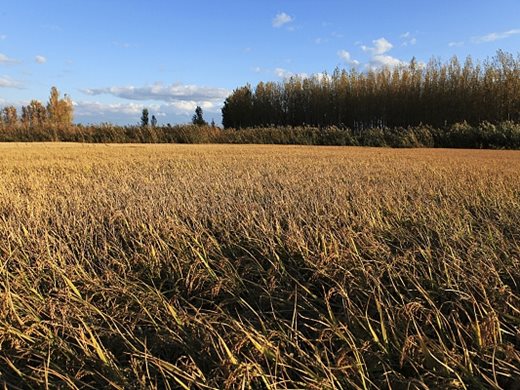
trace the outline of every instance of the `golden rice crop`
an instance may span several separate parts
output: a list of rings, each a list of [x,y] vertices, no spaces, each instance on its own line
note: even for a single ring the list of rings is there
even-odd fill
[[[520,381],[520,151],[400,150],[362,148],[206,145],[147,145],[0,144],[0,382],[7,388],[135,388],[226,389],[511,388]]]

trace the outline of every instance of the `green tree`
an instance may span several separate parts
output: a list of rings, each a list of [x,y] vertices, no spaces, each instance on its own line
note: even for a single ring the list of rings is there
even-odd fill
[[[141,121],[141,126],[143,127],[147,127],[149,124],[149,112],[147,108],[145,108],[142,110]]]
[[[152,127],[156,127],[157,125],[157,120],[155,116],[156,115],[152,115],[151,121],[151,125]]]
[[[223,119],[222,122],[225,128],[231,128],[229,127],[240,128],[259,124],[254,121],[253,93],[249,84],[245,86],[237,89],[224,101],[222,109],[222,115]],[[273,106],[274,104],[274,100],[273,96],[269,96],[270,110],[271,115],[274,115],[275,110]],[[275,85],[272,83],[267,83],[270,85]],[[270,123],[276,124],[274,121]]]
[[[201,107],[199,106],[197,106],[195,110],[195,113],[192,118],[192,124],[200,126],[207,125],[207,123],[204,119],[203,116],[203,112]]]

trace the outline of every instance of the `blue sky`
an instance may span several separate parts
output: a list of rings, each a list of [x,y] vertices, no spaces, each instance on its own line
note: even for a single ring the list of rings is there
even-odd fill
[[[366,2],[345,0],[252,0],[148,1],[126,0],[28,0],[3,2],[0,12],[0,106],[26,104],[32,99],[47,101],[51,85],[70,95],[75,105],[75,121],[81,123],[110,122],[124,124],[137,124],[143,106],[149,108],[161,123],[180,123],[189,121],[196,105],[202,105],[206,119],[220,122],[220,110],[223,100],[234,88],[249,83],[254,85],[259,81],[277,81],[293,74],[308,75],[325,71],[332,72],[336,66],[363,70],[408,61],[414,56],[425,63],[433,56],[446,60],[455,54],[462,59],[469,55],[476,59],[492,57],[498,48],[516,54],[520,51],[520,0],[476,1],[462,0],[454,1],[384,0]]]

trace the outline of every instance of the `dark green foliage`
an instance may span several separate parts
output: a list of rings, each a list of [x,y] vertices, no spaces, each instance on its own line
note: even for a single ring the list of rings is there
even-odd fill
[[[253,96],[250,85],[235,90],[232,95],[227,98],[222,109],[223,119],[223,127],[228,128],[233,127],[237,128],[248,127],[255,125],[260,125],[260,122],[253,117],[254,112],[253,101]],[[273,113],[272,107],[267,107],[265,110],[266,113]],[[257,109],[261,112],[263,108],[257,105]],[[260,97],[258,99],[258,104],[261,104]]]
[[[207,122],[204,120],[203,115],[203,111],[201,107],[199,106],[197,106],[195,110],[195,113],[192,118],[192,124],[195,125],[199,126],[203,126],[207,125]]]
[[[144,108],[142,111],[141,122],[141,126],[143,127],[147,127],[149,124],[149,113],[148,109]]]
[[[222,111],[224,128],[288,126],[311,126],[324,127],[331,126],[348,127],[355,130],[387,127],[392,128],[416,126],[427,124],[440,128],[465,121],[474,126],[485,121],[495,124],[502,121],[520,121],[520,57],[515,58],[510,54],[498,50],[495,58],[475,65],[469,56],[463,66],[455,56],[444,65],[434,58],[426,65],[419,64],[414,58],[408,65],[392,69],[386,68],[361,73],[336,69],[332,75],[316,75],[310,78],[291,77],[280,83],[259,83],[254,89],[249,85],[237,89],[226,99]],[[471,140],[454,142],[473,144]],[[374,144],[380,143],[381,139],[369,141]]]

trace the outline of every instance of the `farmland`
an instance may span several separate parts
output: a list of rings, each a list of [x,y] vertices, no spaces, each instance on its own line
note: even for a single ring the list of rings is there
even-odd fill
[[[511,388],[520,378],[520,152],[514,151],[287,146],[218,145],[107,145],[48,143],[0,144],[0,383],[9,388],[225,388],[316,389],[383,388]]]

